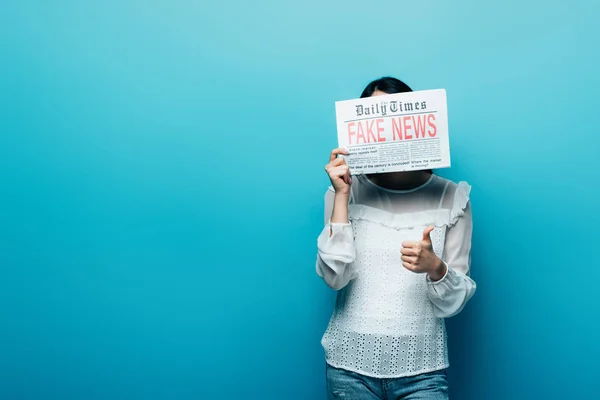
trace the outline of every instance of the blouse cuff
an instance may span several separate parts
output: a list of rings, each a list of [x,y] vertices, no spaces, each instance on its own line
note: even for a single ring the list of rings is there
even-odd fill
[[[345,223],[341,223],[331,222],[331,220],[329,220],[328,223],[328,225],[332,227],[335,226],[349,226],[351,225],[350,222]]]
[[[455,288],[461,284],[461,278],[457,272],[453,270],[450,266],[447,266],[447,270],[445,275],[440,280],[436,281],[432,281],[429,276],[426,277],[428,285],[432,286],[433,291],[439,296],[443,296],[443,294]]]
[[[345,264],[353,262],[355,257],[354,239],[352,227],[350,223],[330,223],[324,229],[318,240],[318,248],[319,254],[325,263],[330,264],[331,261],[339,261]]]
[[[350,222],[344,223],[336,223],[329,221],[325,227],[323,233],[327,232],[329,234],[324,236],[328,237],[327,238],[327,242],[331,242],[331,241],[335,242],[340,240],[349,239],[353,239],[353,234],[352,227]]]

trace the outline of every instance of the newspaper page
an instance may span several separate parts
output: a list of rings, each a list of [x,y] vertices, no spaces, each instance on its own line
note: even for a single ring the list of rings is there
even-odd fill
[[[339,147],[347,149],[350,154],[345,157],[353,175],[403,171],[409,171],[450,167],[450,155],[448,129],[446,91],[442,89],[437,89],[377,96],[336,102],[336,116]]]

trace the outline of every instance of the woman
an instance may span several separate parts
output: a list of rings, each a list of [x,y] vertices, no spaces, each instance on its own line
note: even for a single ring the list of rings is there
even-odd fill
[[[445,368],[449,367],[444,319],[459,313],[476,290],[475,282],[469,277],[472,221],[469,199],[470,187],[465,181],[457,184],[437,176],[431,170],[351,176],[343,156],[349,154],[343,148],[331,151],[330,161],[325,168],[332,183],[325,197],[325,227],[318,239],[317,272],[331,288],[338,290],[335,309],[322,341],[326,353],[328,394],[333,399],[449,399]],[[412,91],[404,82],[387,76],[372,82],[364,90],[361,97],[366,97]]]

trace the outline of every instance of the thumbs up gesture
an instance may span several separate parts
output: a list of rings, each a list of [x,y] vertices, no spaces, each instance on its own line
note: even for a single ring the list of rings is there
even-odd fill
[[[428,273],[431,280],[436,281],[442,278],[446,272],[446,266],[438,256],[434,253],[430,235],[434,228],[433,226],[429,226],[424,230],[422,240],[417,242],[411,241],[406,241],[402,243],[401,253],[402,265],[407,269],[416,273]]]

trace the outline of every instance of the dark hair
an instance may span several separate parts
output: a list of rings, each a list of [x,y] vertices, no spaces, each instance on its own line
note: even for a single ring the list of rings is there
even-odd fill
[[[377,79],[368,84],[363,91],[360,97],[362,98],[371,97],[376,90],[389,94],[409,92],[413,91],[408,85],[399,79],[387,76]],[[433,170],[430,169],[425,171],[427,171],[433,174]]]
[[[391,77],[383,77],[373,81],[366,86],[362,93],[360,97],[363,98],[367,97],[371,97],[373,93],[377,90],[384,92],[388,94],[401,93],[408,92],[412,92],[412,89],[405,83],[398,79]]]

